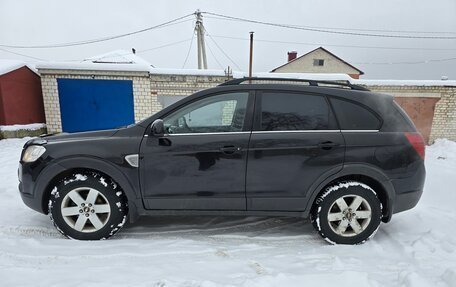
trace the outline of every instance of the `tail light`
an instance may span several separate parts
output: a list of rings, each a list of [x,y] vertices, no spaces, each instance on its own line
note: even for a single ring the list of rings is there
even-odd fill
[[[404,132],[407,139],[412,146],[421,158],[422,159],[424,160],[425,154],[425,145],[424,140],[420,133],[415,132],[415,133]]]

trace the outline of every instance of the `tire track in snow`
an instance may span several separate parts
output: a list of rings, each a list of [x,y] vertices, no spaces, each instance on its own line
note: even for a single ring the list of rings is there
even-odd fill
[[[42,238],[60,238],[65,239],[51,224],[49,228],[42,227],[26,226],[0,226],[0,238],[16,237],[35,238],[33,239]]]

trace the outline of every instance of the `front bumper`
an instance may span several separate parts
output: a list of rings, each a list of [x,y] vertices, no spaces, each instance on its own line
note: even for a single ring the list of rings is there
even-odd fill
[[[52,178],[65,170],[63,167],[57,164],[46,165],[41,159],[33,163],[20,163],[18,171],[19,186],[18,187],[21,198],[25,205],[34,210],[44,214],[48,214],[47,203],[47,198],[43,197]]]

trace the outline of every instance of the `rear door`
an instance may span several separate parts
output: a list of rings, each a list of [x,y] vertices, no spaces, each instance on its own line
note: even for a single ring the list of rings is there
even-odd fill
[[[247,196],[247,210],[301,211],[305,209],[309,188],[314,184],[339,171],[343,167],[345,145],[344,140],[332,111],[325,96],[291,92],[265,91],[257,94],[255,108],[254,125],[249,146],[246,186]]]

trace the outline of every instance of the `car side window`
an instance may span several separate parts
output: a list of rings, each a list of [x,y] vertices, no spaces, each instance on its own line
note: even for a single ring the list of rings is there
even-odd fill
[[[320,130],[337,129],[337,125],[331,112],[325,97],[313,95],[298,93],[272,92],[265,92],[262,94],[261,107],[261,123],[260,130],[265,131],[309,130]]]
[[[239,132],[243,130],[244,123],[249,93],[247,92],[238,92],[234,93],[229,93],[212,96],[193,102],[186,106],[170,114],[163,119],[165,129],[168,134],[197,133],[230,132]]]
[[[331,103],[335,111],[336,116],[339,122],[340,126],[342,130],[376,130],[380,128],[381,121],[373,112],[362,106],[352,102],[340,99],[334,98],[330,98]]]

